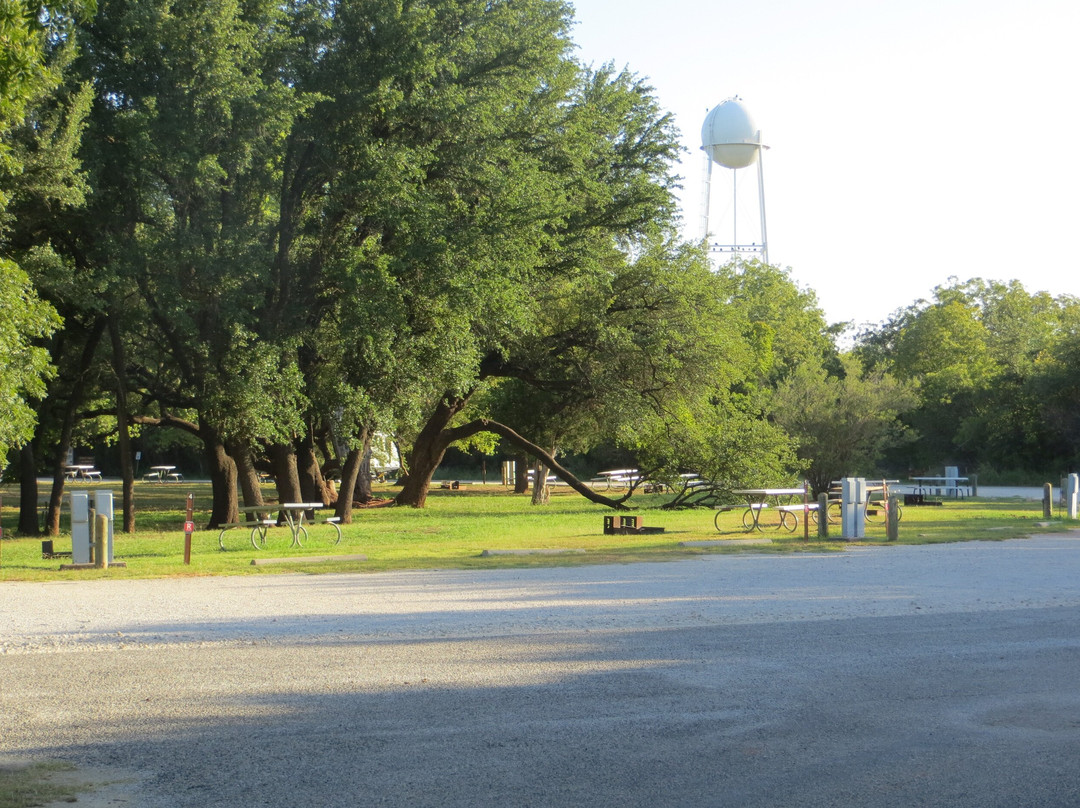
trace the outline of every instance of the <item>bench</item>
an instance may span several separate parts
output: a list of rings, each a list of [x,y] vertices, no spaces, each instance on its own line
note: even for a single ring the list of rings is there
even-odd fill
[[[335,516],[324,519],[323,523],[332,525],[336,529],[337,537],[334,543],[336,545],[340,543],[342,536],[340,525],[341,518]]]
[[[793,512],[797,513],[803,511],[804,509],[808,511],[816,511],[819,507],[819,503],[815,501],[804,503],[792,503],[775,506],[780,510],[787,512]]]
[[[804,504],[798,503],[785,504],[776,506],[778,510],[797,514],[805,510],[808,511],[817,511],[819,507],[819,502],[808,502]]]
[[[248,521],[224,523],[219,525],[220,530],[218,539],[220,550],[225,551],[224,540],[224,534],[228,531],[234,528],[251,528],[251,543],[255,549],[261,549],[256,540],[256,533],[264,546],[265,544],[266,533],[269,528],[277,525],[276,520],[268,518]]]

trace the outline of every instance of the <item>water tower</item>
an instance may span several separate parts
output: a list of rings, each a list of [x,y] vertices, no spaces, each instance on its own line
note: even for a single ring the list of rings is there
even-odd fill
[[[767,239],[762,159],[763,150],[767,147],[762,143],[761,133],[737,95],[724,101],[708,112],[702,127],[702,148],[708,158],[704,191],[702,224],[704,238],[709,239],[710,251],[735,256],[746,253],[759,254],[763,262],[768,263]],[[722,238],[714,243],[710,229],[710,200],[712,192],[713,163],[732,170],[731,244],[723,243]],[[739,171],[757,163],[757,197],[760,216],[760,229],[755,240],[748,243],[739,242]]]

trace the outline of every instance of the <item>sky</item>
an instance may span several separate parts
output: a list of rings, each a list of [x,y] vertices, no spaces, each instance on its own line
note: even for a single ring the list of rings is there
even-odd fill
[[[1029,292],[1080,295],[1080,4],[1074,0],[909,0],[753,0],[737,3],[695,0],[570,0],[575,9],[574,37],[580,61],[597,66],[610,62],[648,80],[661,107],[673,114],[687,152],[679,168],[685,237],[700,239],[705,166],[699,132],[709,109],[737,95],[752,115],[767,146],[763,167],[770,263],[789,268],[798,285],[814,290],[829,321],[874,325],[956,279],[1019,280]],[[709,229],[730,232],[732,171],[715,168]],[[749,208],[757,230],[756,167],[737,172],[740,221]]]

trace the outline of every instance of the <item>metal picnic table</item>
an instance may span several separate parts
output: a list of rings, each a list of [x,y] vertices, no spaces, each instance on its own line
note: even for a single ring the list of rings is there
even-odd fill
[[[747,501],[747,510],[743,516],[743,527],[749,531],[755,530],[762,531],[761,518],[763,511],[773,507],[780,514],[775,528],[785,527],[792,532],[798,524],[797,511],[804,508],[809,511],[818,508],[816,503],[797,504],[790,503],[793,497],[806,495],[805,488],[760,488],[732,490],[732,493],[745,497]],[[780,502],[784,498],[788,502]],[[768,499],[774,500],[771,504]],[[789,517],[791,523],[788,527]]]

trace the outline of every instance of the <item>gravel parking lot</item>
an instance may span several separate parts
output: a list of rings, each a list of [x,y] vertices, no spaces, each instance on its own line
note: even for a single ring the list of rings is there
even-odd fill
[[[159,806],[885,806],[1062,806],[1080,804],[1080,533],[1021,540],[849,550],[834,554],[709,556],[675,563],[486,572],[434,571],[371,575],[301,575],[0,585],[0,756],[19,760],[65,759],[116,783],[79,804]]]

